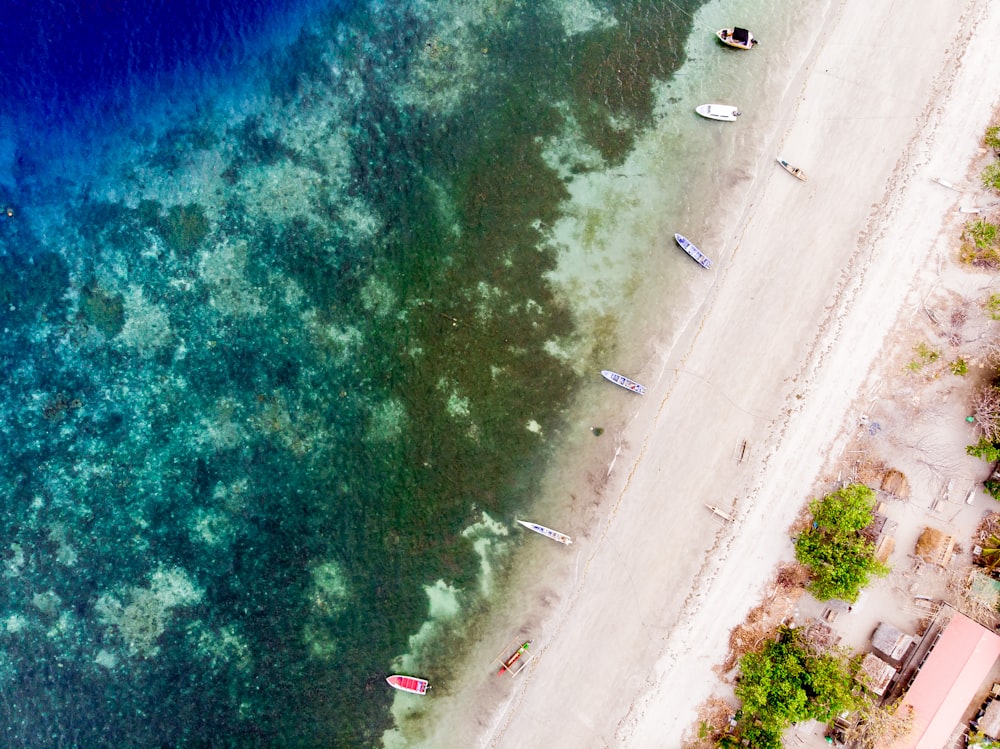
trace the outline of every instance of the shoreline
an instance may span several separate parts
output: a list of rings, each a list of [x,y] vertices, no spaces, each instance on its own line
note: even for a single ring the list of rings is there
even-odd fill
[[[529,610],[534,656],[517,682],[484,682],[485,669],[466,668],[452,693],[430,708],[431,730],[413,746],[650,746],[679,741],[693,723],[696,710],[721,682],[712,670],[725,656],[728,633],[756,603],[775,563],[791,557],[788,527],[851,424],[850,410],[884,343],[934,255],[954,197],[935,190],[929,172],[951,161],[970,163],[993,106],[983,106],[979,122],[961,105],[974,103],[973,67],[996,57],[973,33],[1000,15],[981,0],[969,0],[958,10],[938,8],[929,0],[903,20],[856,0],[846,0],[833,10],[835,29],[805,60],[783,97],[795,99],[794,116],[764,132],[750,185],[737,221],[727,222],[726,261],[697,317],[680,336],[641,408],[619,418],[618,452],[604,490],[574,514],[574,525],[595,528],[566,556],[537,552],[551,562],[542,581],[533,581],[516,612],[489,626],[515,634],[518,614]],[[916,38],[930,18],[951,44],[934,51],[907,49],[887,60],[888,43],[879,50],[877,29],[895,24],[898,33]],[[775,268],[775,225],[811,249]],[[776,167],[769,151],[776,145],[811,176],[803,186]],[[901,92],[881,118],[836,119],[837,112],[878,111],[886,92]],[[723,527],[704,507],[706,499],[737,516],[737,523]],[[732,449],[749,435],[749,462],[733,465]],[[467,663],[495,649],[481,632]],[[919,235],[931,250],[910,252],[908,237]],[[519,569],[509,584],[531,579],[530,570]]]

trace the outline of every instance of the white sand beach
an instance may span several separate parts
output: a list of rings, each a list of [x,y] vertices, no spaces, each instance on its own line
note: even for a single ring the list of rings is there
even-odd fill
[[[600,466],[589,490],[562,476],[592,524],[570,549],[545,549],[554,559],[540,579],[525,579],[509,621],[495,622],[477,647],[485,665],[508,637],[524,634],[533,640],[531,661],[518,678],[497,678],[489,665],[458,677],[455,687],[434,697],[431,734],[413,742],[432,747],[635,747],[677,747],[720,680],[713,668],[725,658],[729,631],[758,603],[775,563],[793,556],[787,529],[811,493],[822,470],[858,421],[852,406],[871,371],[890,365],[879,359],[895,326],[935,282],[935,267],[955,261],[958,194],[933,181],[938,176],[963,186],[999,94],[1000,49],[990,39],[1000,22],[1000,5],[986,0],[918,0],[905,6],[867,0],[832,2],[824,28],[780,104],[787,117],[773,122],[748,167],[752,175],[725,194],[716,244],[726,249],[698,320],[681,338],[660,370],[643,372],[649,392],[638,411],[602,437],[610,460],[612,444],[620,448],[606,485]],[[810,179],[801,183],[775,165],[776,154],[804,168]],[[705,505],[716,505],[736,519],[729,524]],[[746,442],[745,461],[734,459]],[[766,42],[749,54],[766,54]]]

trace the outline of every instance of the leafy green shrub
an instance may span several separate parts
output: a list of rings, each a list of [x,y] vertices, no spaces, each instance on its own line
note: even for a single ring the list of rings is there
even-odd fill
[[[982,436],[976,444],[965,447],[968,455],[979,458],[989,463],[994,464],[1000,461],[1000,446],[992,442],[987,437]],[[991,477],[984,482],[984,491],[995,499],[1000,501],[1000,482]]]
[[[1000,243],[998,237],[1000,230],[996,225],[981,219],[973,222],[967,222],[962,233],[963,243],[960,252],[960,260],[966,263],[991,267],[1000,267]],[[1000,162],[997,162],[998,172],[998,178],[1000,178]]]
[[[1000,162],[994,162],[985,168],[981,176],[982,183],[985,188],[1000,191]]]
[[[1000,320],[1000,294],[996,293],[990,295],[984,305],[985,309],[989,312],[992,319],[996,320]]]
[[[971,445],[966,447],[966,453],[971,456],[979,458],[987,462],[994,463],[1000,460],[1000,447],[992,443],[985,437],[981,437],[979,441],[976,445]]]
[[[907,365],[907,369],[914,372],[918,371],[927,365],[936,362],[940,357],[940,352],[934,349],[925,343],[915,345],[914,350],[917,354],[918,358],[912,361]]]
[[[951,362],[949,366],[953,374],[957,376],[965,376],[968,372],[968,362],[962,357],[958,357],[957,359]]]
[[[813,522],[807,530],[800,534],[795,544],[796,559],[809,568],[812,578],[806,588],[819,600],[839,599],[851,602],[855,601],[861,589],[867,585],[872,575],[883,576],[890,570],[875,557],[874,544],[860,532],[873,522],[874,492],[864,484],[852,484],[811,503]]]
[[[967,746],[971,749],[1000,749],[1000,741],[995,740],[990,738],[985,734],[978,731],[974,731],[969,733]]]
[[[965,235],[980,249],[990,249],[994,247],[996,243],[998,232],[998,226],[981,219],[973,222],[967,222],[965,228]]]
[[[987,147],[999,152],[1000,152],[1000,125],[994,125],[987,128],[984,138],[984,143]]]

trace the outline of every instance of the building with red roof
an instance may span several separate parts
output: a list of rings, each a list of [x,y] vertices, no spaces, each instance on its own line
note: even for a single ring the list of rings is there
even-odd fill
[[[893,749],[939,749],[949,745],[949,740],[955,731],[1000,654],[1000,636],[956,611],[950,621],[941,629],[936,641],[926,655],[902,701],[900,709],[912,708],[914,715],[914,727],[905,740],[896,743]]]

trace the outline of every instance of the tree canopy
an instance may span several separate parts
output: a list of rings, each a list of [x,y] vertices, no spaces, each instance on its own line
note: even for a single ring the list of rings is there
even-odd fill
[[[874,491],[862,484],[853,484],[831,493],[809,505],[813,515],[813,522],[796,540],[796,559],[809,568],[812,578],[807,586],[810,592],[821,600],[836,598],[851,602],[855,601],[861,589],[868,584],[872,575],[886,575],[889,569],[874,556],[874,544],[860,532],[873,521]]]
[[[781,749],[781,733],[791,724],[811,719],[829,721],[842,711],[854,709],[859,703],[855,693],[851,666],[846,657],[837,651],[818,654],[801,637],[796,630],[781,628],[778,639],[766,642],[760,650],[745,654],[740,661],[741,673],[735,691],[742,704],[738,718],[738,739],[757,749]]]

